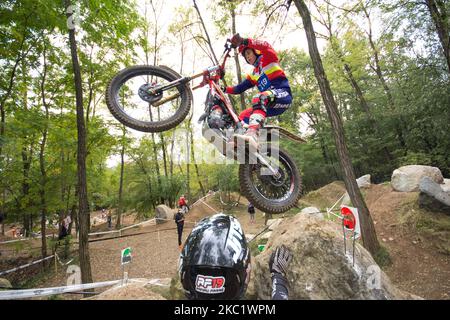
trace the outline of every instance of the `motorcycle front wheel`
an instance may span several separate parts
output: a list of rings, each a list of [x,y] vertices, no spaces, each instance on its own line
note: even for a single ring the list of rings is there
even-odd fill
[[[152,90],[165,85],[181,77],[176,71],[164,66],[137,65],[123,69],[112,79],[107,87],[106,94],[106,103],[112,115],[120,122],[126,126],[139,131],[148,132],[159,132],[166,131],[175,127],[185,119],[189,112],[191,106],[192,94],[188,84],[180,84],[175,87],[159,92],[151,94]],[[176,96],[177,97],[164,103],[164,98]]]

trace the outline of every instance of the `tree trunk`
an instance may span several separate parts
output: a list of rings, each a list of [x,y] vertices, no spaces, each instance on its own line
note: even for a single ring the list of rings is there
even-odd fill
[[[160,139],[162,154],[163,158],[163,162],[164,174],[167,178],[168,175],[167,162],[167,156],[166,145],[164,137],[162,131],[159,135]],[[158,107],[158,121],[160,121],[160,110]]]
[[[77,129],[78,143],[77,155],[78,187],[78,193],[79,225],[80,229],[79,238],[79,255],[82,283],[92,283],[92,275],[90,261],[88,235],[90,224],[90,216],[88,206],[87,190],[86,171],[86,132],[84,120],[82,81],[80,68],[78,58],[77,47],[74,27],[69,27],[69,39],[74,77],[76,100]],[[72,19],[71,7],[71,0],[65,0],[66,13],[68,19]]]
[[[355,92],[357,99],[360,104],[362,109],[367,116],[369,124],[374,132],[381,133],[377,122],[373,116],[370,110],[369,106],[359,85],[354,76],[350,66],[345,62],[342,53],[339,48],[336,49],[341,60],[344,65],[344,69],[349,81]],[[394,160],[391,154],[384,145],[382,149],[385,157],[390,161]]]
[[[367,33],[368,35],[369,43],[373,53],[375,65],[374,69],[386,95],[390,109],[394,112],[395,110],[395,105],[393,96],[385,78],[381,67],[378,48],[377,48],[373,39],[372,26],[370,15],[366,7],[362,1],[360,1],[360,5],[368,21],[369,29]],[[403,121],[401,115],[399,115],[400,119],[399,118],[400,124],[395,124],[395,128],[398,138],[399,143],[401,147],[404,151],[405,156],[407,152],[406,143],[404,139],[403,132],[401,128]]]
[[[237,72],[238,83],[242,83],[242,73],[238,55],[235,55],[234,60],[235,58],[236,74]],[[232,33],[235,34],[237,33],[236,28],[235,10],[234,7],[230,7],[230,12],[232,20]],[[245,98],[245,94],[244,92],[240,94],[241,111],[242,111],[246,109]]]
[[[121,225],[121,221],[122,207],[123,207],[122,202],[123,187],[124,167],[124,162],[125,146],[125,142],[126,130],[124,125],[123,127],[122,143],[121,154],[121,164],[120,175],[119,188],[118,203],[117,216],[116,229],[120,229]]]
[[[340,163],[344,176],[344,181],[352,203],[358,208],[362,232],[363,245],[372,255],[376,255],[380,249],[380,245],[377,239],[374,225],[369,212],[356,181],[356,178],[345,139],[343,124],[338,112],[337,106],[332,93],[330,85],[325,73],[319,51],[317,47],[316,37],[308,8],[303,0],[293,0],[301,16],[307,37],[310,55],[313,65],[316,78],[318,82],[323,101],[333,130],[332,130]]]
[[[41,147],[40,148],[39,159],[41,175],[40,197],[41,201],[41,248],[42,258],[45,258],[47,255],[46,232],[47,203],[46,202],[46,191],[47,175],[45,165],[45,150],[47,138],[48,130],[49,112],[49,108],[45,96],[45,84],[47,72],[46,47],[46,40],[44,40],[43,59],[43,72],[41,84],[41,92],[42,102],[45,109],[45,123],[42,135]],[[45,261],[44,263],[43,263],[45,268]]]
[[[203,196],[207,195],[206,194],[200,177],[199,170],[198,166],[195,160],[194,146],[193,135],[192,129],[190,129],[190,143],[192,160],[194,164],[199,185],[201,191]]]
[[[174,155],[175,136],[175,131],[176,133],[175,129],[172,134],[172,137],[170,151],[170,157],[169,168],[170,176],[172,179],[173,175],[174,163],[173,159]]]
[[[196,0],[193,0],[193,3],[200,20],[202,26],[206,36],[208,45],[211,52],[213,56],[213,60],[214,64],[218,64],[219,63],[216,55],[212,46],[212,43],[210,38],[206,27],[203,20],[202,16],[198,7],[196,3]]]
[[[189,134],[189,130],[191,122],[192,116],[187,123],[186,134],[186,144],[187,148],[186,149],[186,180],[187,198],[190,203],[192,201],[191,197],[190,178],[190,168],[191,154],[190,149],[191,151],[191,145],[190,147],[191,142]],[[180,168],[181,170],[181,165]]]
[[[5,234],[5,230],[6,214],[4,204],[5,206],[6,198],[6,190],[3,190],[2,195],[2,201],[0,207],[0,214],[1,214],[3,219],[2,222],[2,226],[1,233],[3,237]]]
[[[27,154],[27,150],[24,146],[21,153],[22,157],[22,171],[23,175],[22,188],[22,197],[21,210],[23,210],[23,217],[24,231],[27,236],[30,232],[30,214],[26,211],[29,209],[28,202],[29,202],[28,198],[30,186],[29,181],[29,172],[31,164],[31,158],[29,158]]]
[[[158,186],[161,190],[162,183],[161,182],[161,177],[159,164],[158,159],[158,151],[155,138],[155,134],[153,133],[151,133],[152,144],[153,150],[154,163],[156,171],[157,177]],[[150,105],[149,112],[150,116],[150,120],[153,121],[153,117],[151,109],[152,108]]]
[[[28,197],[30,189],[30,181],[29,176],[31,165],[33,153],[33,137],[30,138],[30,148],[28,151],[27,140],[28,136],[25,135],[23,138],[23,142],[21,154],[22,158],[22,172],[23,176],[22,183],[22,200],[21,207],[23,215],[23,220],[24,236],[26,237],[30,234],[31,226],[31,213],[28,212],[29,208],[30,201]],[[28,109],[28,94],[27,87],[28,89],[27,74],[27,66],[25,62],[21,59],[22,85],[22,100],[23,108],[26,112]]]
[[[437,31],[447,65],[450,74],[450,25],[449,14],[447,11],[445,1],[439,0],[425,0],[427,6],[429,10]]]
[[[26,38],[24,33],[21,43],[19,51],[12,70],[11,75],[9,79],[9,83],[5,93],[1,98],[0,103],[0,140],[2,140],[5,134],[6,114],[6,101],[10,96],[12,92],[13,87],[17,69],[20,63],[24,58],[26,54],[22,52]],[[0,142],[0,159],[2,159],[1,155],[3,150],[2,148],[3,144]]]
[[[158,155],[156,143],[155,138],[155,134],[151,132],[151,136],[153,151],[154,162],[157,176],[158,187],[161,188],[161,180],[160,169],[158,161]],[[153,65],[157,65],[157,39],[158,35],[157,22],[157,18],[156,11],[153,5],[153,1],[150,1],[154,15],[155,24],[154,41],[154,48]],[[144,34],[147,39],[150,37],[150,34],[147,21],[147,1],[144,10],[144,15],[146,22],[144,26]],[[146,64],[149,65],[149,57],[150,49],[146,42],[146,46],[143,48],[145,55]],[[150,121],[153,122],[153,117],[152,108],[153,108],[149,103],[149,111]],[[153,79],[148,79],[147,75],[147,82],[153,82]]]

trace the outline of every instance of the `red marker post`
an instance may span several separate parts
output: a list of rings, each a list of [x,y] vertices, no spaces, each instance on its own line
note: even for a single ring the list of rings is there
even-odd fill
[[[354,265],[355,244],[356,240],[360,235],[360,229],[358,212],[357,208],[353,208],[344,206],[341,209],[342,220],[342,224],[344,239],[344,252],[346,255],[346,245],[347,235],[346,230],[351,231],[351,235],[353,239],[353,244],[352,242],[353,249],[352,256]]]

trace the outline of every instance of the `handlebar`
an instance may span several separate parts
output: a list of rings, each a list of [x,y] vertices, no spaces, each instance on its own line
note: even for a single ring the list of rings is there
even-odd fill
[[[228,51],[228,52],[232,50],[230,49],[233,49],[237,47],[233,46],[230,39],[227,39],[224,46],[225,48],[224,53]]]

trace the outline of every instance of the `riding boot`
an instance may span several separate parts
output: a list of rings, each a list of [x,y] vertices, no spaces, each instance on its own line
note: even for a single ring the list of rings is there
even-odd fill
[[[255,111],[250,117],[249,121],[249,125],[247,131],[243,134],[235,134],[234,136],[236,141],[236,145],[238,145],[238,140],[240,140],[248,143],[251,148],[254,148],[254,150],[257,150],[259,146],[258,140],[259,136],[259,131],[262,126],[264,122],[265,116],[262,112]]]

